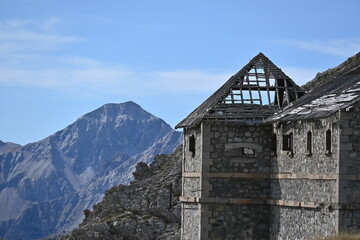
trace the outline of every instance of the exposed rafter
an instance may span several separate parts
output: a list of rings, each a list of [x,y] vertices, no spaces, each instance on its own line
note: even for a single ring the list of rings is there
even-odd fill
[[[247,124],[253,124],[260,123],[266,118],[270,116],[273,112],[282,108],[304,95],[304,91],[298,86],[263,54],[259,53],[245,66],[236,74],[230,78],[227,82],[195,110],[186,118],[177,125],[175,128],[192,127],[200,123],[202,119],[210,120],[235,121]]]

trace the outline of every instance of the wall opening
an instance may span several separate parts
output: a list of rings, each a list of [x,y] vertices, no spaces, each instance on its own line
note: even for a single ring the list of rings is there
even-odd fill
[[[313,132],[309,131],[308,130],[307,135],[306,150],[306,154],[311,155],[312,153],[312,133]]]
[[[195,136],[193,135],[192,134],[189,138],[189,149],[188,149],[190,153],[191,151],[193,157],[194,155],[195,157],[195,147],[196,149],[195,142]]]
[[[229,154],[228,154],[230,158],[235,157],[256,157],[256,150],[252,148],[244,147],[240,147],[238,148],[234,148],[229,151]]]
[[[293,134],[291,131],[291,133],[284,135],[283,136],[283,151],[288,151],[292,153],[293,153]]]
[[[331,131],[329,128],[326,132],[326,137],[325,150],[325,154],[331,154],[331,138],[332,136]]]
[[[276,155],[277,149],[277,139],[276,134],[273,134],[271,140],[271,153],[274,155]]]
[[[255,157],[256,154],[255,149],[249,148],[244,147],[243,149],[242,147],[242,155],[244,156],[251,157]]]

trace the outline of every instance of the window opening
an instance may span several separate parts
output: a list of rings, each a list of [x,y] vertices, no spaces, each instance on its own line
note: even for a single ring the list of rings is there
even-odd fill
[[[292,153],[293,151],[293,133],[290,133],[286,135],[283,135],[283,149],[284,151],[288,151]]]
[[[307,139],[306,150],[306,154],[311,155],[312,153],[312,133],[313,132],[309,131],[307,133]]]
[[[269,78],[269,85],[271,86],[275,86],[275,79],[273,78]]]
[[[326,142],[325,146],[326,144],[326,149],[325,154],[331,154],[331,131],[329,128],[326,132]]]
[[[244,156],[248,156],[255,157],[255,150],[251,148],[245,148],[245,146],[242,150],[243,157]]]
[[[277,139],[276,134],[273,134],[271,140],[271,152],[274,154],[276,154],[277,150]]]
[[[252,148],[241,147],[239,148],[235,148],[230,150],[229,153],[229,157],[242,157],[240,156],[247,157],[256,157],[256,150]]]
[[[195,156],[195,139],[194,135],[193,135],[189,137],[189,152],[193,153],[192,154],[192,156]]]

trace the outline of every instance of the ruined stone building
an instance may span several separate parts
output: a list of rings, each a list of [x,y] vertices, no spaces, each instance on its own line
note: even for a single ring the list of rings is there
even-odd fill
[[[182,218],[181,223],[182,239],[310,239],[315,236],[329,236],[344,231],[360,231],[360,54],[354,56],[338,67],[317,76],[316,80],[309,83],[310,90],[308,94],[261,52],[188,116],[178,124],[176,128],[183,128],[184,135],[182,173]]]

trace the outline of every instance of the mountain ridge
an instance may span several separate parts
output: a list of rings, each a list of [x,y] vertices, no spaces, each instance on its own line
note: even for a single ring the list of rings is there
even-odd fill
[[[131,172],[138,161],[151,162],[153,156],[159,153],[170,153],[179,145],[181,133],[175,131],[166,122],[144,110],[136,103],[130,101],[122,104],[106,104],[101,107],[82,116],[65,128],[37,142],[28,144],[12,152],[0,153],[0,213],[0,237],[15,239],[32,239],[44,237],[57,232],[66,231],[74,227],[81,221],[83,209],[90,207],[101,199],[106,189],[118,184],[127,184],[132,178]],[[17,208],[20,204],[23,208]]]

